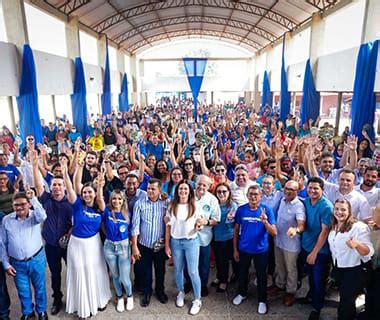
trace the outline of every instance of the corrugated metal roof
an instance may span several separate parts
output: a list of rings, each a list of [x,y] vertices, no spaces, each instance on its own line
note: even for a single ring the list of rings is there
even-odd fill
[[[247,48],[253,52],[259,50],[283,36],[284,32],[293,31],[309,20],[314,13],[322,12],[336,5],[341,0],[194,0],[169,0],[165,1],[153,0],[144,0],[140,1],[132,0],[43,0],[43,2],[55,8],[69,17],[77,16],[79,22],[100,34],[106,34],[108,38],[131,54],[136,53],[163,41],[169,41],[174,38],[195,37],[208,37],[221,39],[235,43]],[[37,5],[42,1],[31,2]]]

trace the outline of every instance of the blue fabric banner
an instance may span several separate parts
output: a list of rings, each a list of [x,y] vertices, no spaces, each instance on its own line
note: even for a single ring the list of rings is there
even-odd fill
[[[351,133],[358,137],[360,141],[362,138],[363,125],[367,127],[367,131],[370,137],[374,140],[374,130],[373,126],[376,107],[376,99],[374,89],[376,71],[377,59],[379,48],[379,40],[370,43],[362,44],[359,51],[357,59],[356,69],[353,93],[351,112],[351,117],[352,121],[351,126]]]
[[[311,67],[310,63],[310,59],[308,59],[306,65],[304,78],[303,89],[303,94],[301,102],[300,115],[301,121],[301,125],[307,123],[311,118],[315,122],[318,117],[320,113],[320,93],[316,91]]]
[[[112,109],[111,104],[111,86],[110,71],[109,60],[108,47],[108,43],[106,46],[106,57],[104,75],[103,89],[103,93],[101,97],[101,101],[102,113],[104,115],[111,114]]]
[[[266,70],[264,73],[263,83],[262,96],[260,111],[260,114],[263,114],[265,107],[265,106],[269,105],[268,106],[272,107],[272,103],[273,97],[270,87],[270,85],[268,75]]]
[[[207,62],[207,58],[183,58],[183,60],[187,76],[192,93],[194,104],[194,108],[193,117],[196,123],[197,121],[197,107],[198,101],[197,99],[199,94],[203,79],[206,67]]]
[[[285,122],[290,112],[290,93],[288,90],[287,77],[285,63],[285,59],[284,55],[285,49],[285,34],[283,40],[282,55],[281,76],[281,81],[280,102],[280,119],[284,121]]]
[[[121,91],[119,95],[119,110],[122,112],[128,112],[129,110],[128,88],[128,85],[127,76],[125,72],[122,80]]]
[[[73,119],[73,123],[78,131],[81,134],[83,141],[89,133],[88,122],[88,117],[86,97],[86,86],[83,65],[81,58],[77,57],[75,60],[75,73],[74,88],[73,93],[71,96],[72,111]]]
[[[20,89],[20,94],[17,98],[18,109],[20,118],[19,121],[19,126],[21,138],[24,145],[27,135],[33,135],[36,143],[43,143],[43,137],[38,105],[38,96],[35,65],[32,50],[28,44],[23,45],[22,71]]]

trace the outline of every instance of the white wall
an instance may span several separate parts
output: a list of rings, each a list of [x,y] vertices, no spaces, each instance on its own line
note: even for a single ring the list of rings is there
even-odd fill
[[[2,42],[0,42],[0,96],[19,96],[19,84],[20,80],[19,75],[20,74],[19,69],[18,61],[17,60],[18,54],[14,45]]]

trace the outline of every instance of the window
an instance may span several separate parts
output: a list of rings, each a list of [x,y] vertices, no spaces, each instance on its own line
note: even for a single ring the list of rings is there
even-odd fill
[[[25,11],[30,44],[33,49],[61,56],[67,56],[65,28],[65,23],[45,13],[26,3],[25,4]]]
[[[81,57],[83,61],[83,62],[94,65],[98,65],[98,56],[97,39],[94,37],[84,32],[80,31],[79,34],[80,40],[80,44]]]

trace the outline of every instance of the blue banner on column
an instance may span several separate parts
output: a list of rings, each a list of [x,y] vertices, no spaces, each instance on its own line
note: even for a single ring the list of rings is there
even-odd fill
[[[101,101],[102,113],[104,115],[110,114],[112,110],[111,105],[111,87],[110,72],[109,59],[108,48],[108,44],[106,44],[106,57],[104,75],[103,89],[103,93],[101,97]]]
[[[193,117],[196,123],[197,121],[197,103],[198,103],[197,99],[199,94],[203,79],[206,67],[207,62],[207,58],[183,58],[184,63],[187,76],[192,93],[194,104],[194,110]]]
[[[17,98],[18,109],[19,113],[19,122],[20,133],[23,143],[25,143],[25,138],[29,135],[33,135],[36,143],[43,143],[43,138],[38,105],[38,96],[35,65],[32,50],[28,44],[23,45],[22,71],[20,89],[20,94]]]
[[[121,91],[119,95],[119,110],[122,112],[128,112],[129,110],[128,88],[128,86],[127,76],[125,73],[122,80]]]
[[[264,111],[266,105],[272,107],[272,102],[273,98],[271,90],[268,76],[267,71],[265,71],[264,74],[263,82],[262,97],[261,105],[260,109],[260,113],[261,115]]]
[[[377,59],[379,48],[379,40],[361,45],[358,55],[357,60],[355,77],[353,93],[351,113],[352,122],[351,125],[351,133],[355,135],[361,139],[363,127],[365,126],[369,129],[366,129],[370,137],[374,140],[374,130],[373,126],[376,107],[376,97],[374,92],[374,88],[376,71]]]
[[[290,94],[288,90],[287,77],[285,63],[285,59],[284,55],[285,51],[285,34],[283,39],[282,56],[281,77],[281,82],[280,103],[280,119],[284,121],[285,122],[290,112]]]
[[[73,93],[71,96],[72,111],[73,119],[73,123],[78,131],[81,135],[84,141],[89,133],[88,122],[88,117],[86,97],[86,86],[83,65],[81,58],[77,57],[75,60],[75,73],[74,88]]]
[[[314,123],[318,117],[320,113],[320,93],[316,91],[311,67],[310,63],[310,59],[308,59],[306,65],[304,78],[303,89],[303,94],[301,104],[300,116],[301,120],[301,124],[308,123],[309,119],[312,119]]]

